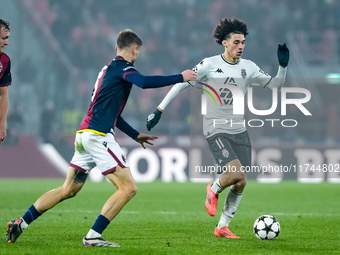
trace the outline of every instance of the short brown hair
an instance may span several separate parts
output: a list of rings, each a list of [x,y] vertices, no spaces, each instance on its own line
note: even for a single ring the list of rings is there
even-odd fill
[[[121,49],[131,46],[133,44],[135,44],[140,47],[142,45],[142,41],[136,33],[129,29],[125,29],[125,30],[120,31],[117,37],[117,46],[120,50]]]
[[[232,32],[233,33],[238,34],[242,34],[246,37],[247,34],[248,36],[247,26],[245,22],[241,20],[235,19],[237,18],[229,19],[226,18],[222,20],[217,25],[214,31],[213,36],[218,44],[222,45],[222,41],[230,38]]]
[[[10,31],[10,23],[8,21],[1,19],[0,20],[0,30],[2,26],[3,27],[7,30]]]

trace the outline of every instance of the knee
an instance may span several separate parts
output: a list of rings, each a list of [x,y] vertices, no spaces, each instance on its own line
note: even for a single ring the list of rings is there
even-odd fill
[[[245,187],[247,182],[246,178],[243,178],[233,185],[233,190],[238,193],[242,193]]]
[[[67,198],[72,198],[76,196],[77,194],[77,192],[76,192],[70,191],[72,192],[67,193]]]
[[[237,172],[232,179],[233,179],[233,184],[237,184],[241,186],[244,185],[245,187],[246,183],[246,173],[244,172]]]
[[[137,188],[135,184],[129,184],[122,188],[122,190],[127,198],[129,200],[133,198],[136,194],[137,192]]]
[[[78,192],[78,190],[75,190],[67,188],[65,189],[64,190],[64,199],[67,199],[72,198],[76,196]]]
[[[135,196],[137,193],[137,187],[135,185],[131,185],[131,187],[129,189],[128,193],[131,198]]]

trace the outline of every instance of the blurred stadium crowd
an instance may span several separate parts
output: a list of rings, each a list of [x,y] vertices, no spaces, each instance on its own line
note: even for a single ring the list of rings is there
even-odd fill
[[[89,105],[91,92],[98,73],[113,57],[116,35],[121,29],[130,28],[137,32],[143,40],[143,46],[140,57],[136,63],[137,70],[146,75],[172,74],[194,66],[205,57],[221,53],[223,49],[215,43],[212,32],[220,18],[235,17],[242,19],[248,24],[249,31],[244,58],[251,59],[272,76],[276,74],[278,65],[276,54],[276,44],[286,42],[286,33],[298,33],[302,36],[307,33],[317,33],[319,38],[313,47],[315,52],[320,53],[320,60],[313,58],[313,64],[322,64],[322,56],[337,54],[320,41],[336,40],[340,27],[340,0],[314,0],[304,1],[288,0],[284,1],[260,0],[227,1],[223,0],[151,0],[139,1],[127,0],[121,1],[89,0],[23,0],[16,3],[24,14],[24,22],[29,24],[37,39],[45,42],[41,50],[49,59],[46,63],[49,67],[49,77],[42,79],[36,79],[41,65],[45,63],[34,63],[25,58],[22,68],[18,63],[15,83],[23,82],[31,86],[38,96],[40,127],[37,131],[44,142],[50,142],[61,136],[74,134]],[[134,126],[145,133],[145,118],[159,103],[170,88],[140,91],[136,86],[122,115]],[[155,132],[163,134],[190,134],[190,90],[185,90],[177,97],[168,108]],[[334,104],[332,112],[322,114],[326,122],[339,123],[338,114],[339,104]],[[331,136],[339,136],[339,131],[328,131],[322,128],[310,135],[324,136],[328,132],[333,132]],[[11,111],[10,115],[18,114],[13,123],[23,123],[17,108]],[[264,128],[258,131],[259,136],[270,136],[272,132]],[[294,129],[301,134],[306,134],[305,130]],[[17,125],[10,122],[12,116],[9,116],[9,126]],[[53,45],[53,37],[59,46]],[[45,28],[51,33],[42,33]]]

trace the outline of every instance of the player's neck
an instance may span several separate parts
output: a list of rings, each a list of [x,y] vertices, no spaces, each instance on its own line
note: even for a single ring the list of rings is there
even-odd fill
[[[121,56],[125,60],[131,63],[135,62],[133,61],[133,57],[130,53],[122,51],[121,52],[117,52],[117,56]]]
[[[227,54],[225,51],[222,55],[225,60],[230,63],[235,64],[238,60],[239,59],[233,58],[228,54]]]

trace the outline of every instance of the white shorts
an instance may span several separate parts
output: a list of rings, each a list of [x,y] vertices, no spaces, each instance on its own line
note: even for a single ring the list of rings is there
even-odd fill
[[[91,132],[84,132],[80,133],[77,133],[75,139],[75,153],[69,165],[80,171],[88,174],[96,165],[103,175],[110,173],[116,170],[117,165],[121,166],[122,168],[129,167],[129,165],[124,154],[122,150],[118,144],[115,140],[113,134],[109,133],[105,136],[101,135]]]

